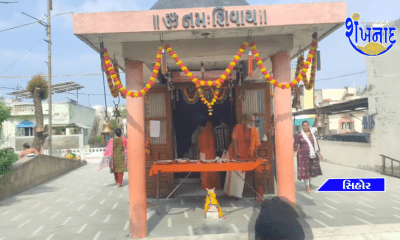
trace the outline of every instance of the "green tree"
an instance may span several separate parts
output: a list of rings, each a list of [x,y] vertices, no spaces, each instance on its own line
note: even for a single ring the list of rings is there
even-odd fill
[[[11,164],[18,160],[18,155],[7,149],[1,149],[0,152],[0,175],[4,175],[11,170]]]
[[[2,127],[2,123],[8,119],[11,115],[11,107],[6,107],[6,106],[4,102],[4,98],[1,98],[0,101],[0,137],[1,135]]]
[[[47,99],[48,95],[48,84],[44,77],[40,75],[36,75],[28,82],[27,89],[29,91],[32,93],[34,102],[35,110],[36,125],[34,128],[34,139],[32,147],[40,151],[42,146],[44,145],[44,142],[48,135],[48,125],[44,126],[43,114],[42,105],[42,100]]]
[[[120,110],[120,113],[122,118],[126,118],[127,114],[126,109],[126,105],[122,105],[121,109],[122,108],[122,110]]]

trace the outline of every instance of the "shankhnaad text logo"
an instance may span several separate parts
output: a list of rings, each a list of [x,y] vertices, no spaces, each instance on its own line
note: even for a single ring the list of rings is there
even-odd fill
[[[350,43],[355,50],[364,55],[369,56],[378,56],[383,54],[390,50],[396,42],[395,35],[394,31],[397,31],[397,28],[393,26],[375,27],[361,27],[359,22],[360,14],[354,13],[350,19],[350,17],[346,19],[346,28],[347,30],[346,35],[348,38]]]

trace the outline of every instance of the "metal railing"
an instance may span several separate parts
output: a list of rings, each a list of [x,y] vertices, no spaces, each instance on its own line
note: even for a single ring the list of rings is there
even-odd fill
[[[380,156],[382,157],[382,174],[395,177],[400,178],[400,160],[397,160],[381,154]],[[399,175],[395,175],[394,173],[394,169],[393,162],[397,162],[399,165]],[[387,173],[386,170],[386,158],[388,158],[391,162],[390,166],[391,172],[392,173]]]

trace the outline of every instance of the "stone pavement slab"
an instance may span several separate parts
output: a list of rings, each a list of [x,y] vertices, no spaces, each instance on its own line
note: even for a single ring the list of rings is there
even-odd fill
[[[99,162],[91,161],[85,166],[61,176],[48,182],[0,202],[0,240],[17,239],[97,239],[129,239],[128,223],[129,191],[127,187],[128,174],[124,174],[123,188],[116,188],[113,177],[108,170],[98,171]],[[313,229],[315,239],[399,239],[400,207],[400,179],[385,176],[388,191],[381,193],[351,193],[347,192],[333,193],[313,192],[309,195],[305,193],[304,184],[296,180],[296,192],[297,202],[306,215],[306,221]],[[252,198],[246,198],[238,201],[219,196],[217,198],[227,219],[221,219],[214,221],[205,221],[203,212],[205,195],[196,197],[184,197],[162,201],[168,211],[166,215],[156,215],[154,207],[148,209],[148,239],[251,239],[254,235],[254,223],[258,215],[259,204]],[[321,162],[324,175],[312,180],[315,190],[329,178],[384,177],[378,173]],[[155,203],[154,199],[148,200]]]

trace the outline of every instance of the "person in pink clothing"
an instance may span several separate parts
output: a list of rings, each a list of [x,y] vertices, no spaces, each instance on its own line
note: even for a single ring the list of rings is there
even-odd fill
[[[28,154],[32,154],[37,155],[39,154],[37,150],[35,148],[31,148],[29,144],[27,143],[26,143],[22,146],[24,146],[24,150],[19,154],[19,159],[20,159],[28,155]]]
[[[105,153],[99,170],[100,170],[106,167],[110,167],[110,172],[114,174],[116,184],[121,188],[123,177],[124,172],[127,172],[127,139],[122,136],[122,132],[120,128],[115,129],[115,133],[116,137],[113,138],[108,141]]]

